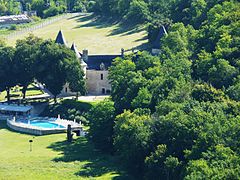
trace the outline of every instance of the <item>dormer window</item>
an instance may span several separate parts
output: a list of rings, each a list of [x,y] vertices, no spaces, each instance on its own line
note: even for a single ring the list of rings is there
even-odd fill
[[[101,63],[100,66],[100,70],[105,70],[106,69],[104,63]]]

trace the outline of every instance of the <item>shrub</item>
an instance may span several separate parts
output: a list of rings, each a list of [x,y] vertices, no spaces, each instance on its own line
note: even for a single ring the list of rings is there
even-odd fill
[[[31,17],[33,20],[34,21],[36,22],[41,21],[41,18],[37,16],[33,16]]]
[[[45,18],[57,15],[59,14],[59,9],[57,7],[53,6],[51,7],[46,10],[45,9],[43,13]]]
[[[14,24],[12,25],[11,25],[9,29],[12,30],[17,30],[17,26],[18,25]]]
[[[48,106],[45,110],[41,115],[43,116],[56,117],[60,114],[62,119],[63,118],[65,119],[72,120],[73,122],[74,118],[78,123],[80,121],[86,125],[88,122],[86,118],[86,114],[93,106],[93,105],[87,102],[83,102],[71,100],[65,100],[61,102],[61,103]]]

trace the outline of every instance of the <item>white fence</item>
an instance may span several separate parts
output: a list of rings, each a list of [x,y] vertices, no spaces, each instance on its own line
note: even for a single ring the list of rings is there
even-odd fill
[[[64,19],[68,18],[73,17],[80,14],[81,13],[66,13],[68,14],[64,14],[50,19],[38,24],[34,25],[33,26],[21,29],[22,30],[15,31],[12,33],[8,35],[0,35],[0,39],[4,39],[9,40],[7,39],[15,38],[20,35],[25,33],[29,33],[38,29],[40,29],[54,23],[63,19]]]

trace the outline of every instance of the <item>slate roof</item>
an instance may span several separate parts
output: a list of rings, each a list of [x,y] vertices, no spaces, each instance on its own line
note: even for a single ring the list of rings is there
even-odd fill
[[[116,58],[119,57],[123,57],[120,55],[88,55],[88,57],[87,61],[84,61],[82,57],[82,55],[77,49],[75,43],[73,43],[71,47],[71,51],[72,49],[76,54],[79,59],[81,59],[81,65],[86,65],[88,70],[101,70],[100,65],[104,64],[104,66],[106,70],[112,65],[112,61]],[[65,45],[67,46],[64,36],[62,31],[60,30],[58,34],[55,42],[59,44]]]
[[[63,45],[67,45],[65,38],[61,30],[60,30],[55,41],[55,43],[62,44]]]
[[[162,25],[160,29],[157,37],[153,44],[153,48],[158,49],[160,49],[161,45],[160,42],[161,38],[165,35],[167,35],[167,32],[164,26]]]
[[[87,64],[85,63],[81,57],[83,55],[79,52],[78,52],[77,48],[74,42],[71,47],[71,51],[72,49],[75,53],[77,57],[78,58],[79,58],[82,66],[87,66]]]
[[[32,109],[32,106],[28,106],[18,105],[20,106],[13,104],[4,104],[0,103],[0,111],[4,111],[19,112],[27,112]]]
[[[103,63],[105,67],[105,69],[107,69],[111,66],[114,59],[118,57],[123,57],[120,55],[89,55],[88,57],[88,61],[86,62],[87,66],[87,69],[94,70],[100,70],[100,65]]]

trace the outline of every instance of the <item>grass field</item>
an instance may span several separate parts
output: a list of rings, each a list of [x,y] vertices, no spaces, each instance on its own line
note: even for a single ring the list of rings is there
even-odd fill
[[[91,14],[86,14],[84,15],[78,15],[71,18],[66,19],[56,22],[41,29],[36,30],[32,32],[35,35],[41,37],[45,39],[51,39],[55,40],[57,34],[60,29],[62,30],[64,34],[69,47],[73,41],[81,52],[85,48],[89,50],[89,54],[119,54],[122,47],[127,51],[131,51],[133,47],[134,48],[141,49],[147,47],[147,34],[143,27],[139,27],[122,25],[113,22],[106,19],[98,18]],[[26,33],[12,39],[9,39],[7,43],[10,45],[14,45],[17,39],[21,39],[29,34]]]
[[[118,164],[114,158],[110,156],[102,154],[94,149],[91,143],[88,142],[86,138],[82,137],[75,139],[72,144],[65,142],[66,134],[62,134],[43,136],[33,136],[10,131],[6,126],[6,122],[0,122],[0,151],[1,149],[0,158],[0,179],[16,180],[14,179],[23,180],[34,179],[41,180],[50,179],[52,180],[75,179],[131,179],[124,172],[120,170]],[[33,139],[33,151],[30,153],[28,140]]]

